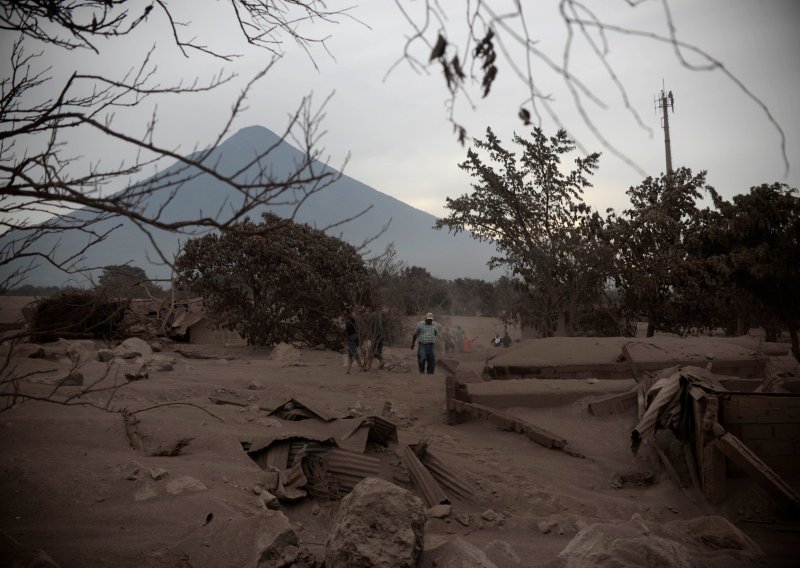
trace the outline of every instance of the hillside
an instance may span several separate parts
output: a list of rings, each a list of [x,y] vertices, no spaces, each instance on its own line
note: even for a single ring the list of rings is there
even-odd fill
[[[380,234],[364,253],[366,257],[382,252],[389,243],[394,243],[399,257],[410,265],[422,266],[438,277],[447,278],[467,277],[493,279],[498,276],[489,272],[486,264],[494,249],[463,234],[456,236],[433,229],[435,217],[343,174],[328,188],[311,196],[297,213],[295,220],[326,228],[371,207],[370,211],[357,218],[328,231],[357,246]],[[263,165],[275,176],[285,175],[302,156],[301,152],[267,128],[252,126],[240,130],[211,152],[206,161],[224,172],[238,172],[256,154],[274,145]],[[127,219],[111,218],[92,226],[97,234],[118,226],[103,242],[89,248],[82,265],[95,268],[113,264],[131,263],[145,269],[150,277],[169,277],[169,269],[158,262],[148,236]],[[231,189],[206,173],[188,181],[164,208],[163,220],[170,221],[193,218],[200,214],[229,217],[241,200]],[[84,247],[90,237],[79,231],[65,231],[42,239],[36,244],[39,251],[55,250],[58,258],[65,258]],[[41,263],[26,278],[25,283],[36,285],[61,284],[69,278],[51,266]],[[172,255],[188,237],[156,230],[151,236],[162,250]],[[169,194],[163,190],[146,204],[149,210],[164,206]],[[239,172],[239,178],[252,181],[258,173],[254,167]],[[270,209],[285,217],[291,215],[293,207],[277,205]],[[154,175],[151,180],[163,179],[177,168],[172,166]],[[78,219],[91,213],[77,210],[71,217]],[[7,273],[16,266],[12,264],[0,269]],[[313,166],[337,171],[318,162]],[[4,247],[11,237],[7,235],[0,243]],[[379,233],[388,224],[385,233]]]

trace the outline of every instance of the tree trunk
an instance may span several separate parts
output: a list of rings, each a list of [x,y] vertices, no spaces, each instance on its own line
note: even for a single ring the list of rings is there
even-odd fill
[[[649,318],[647,327],[646,336],[648,338],[650,338],[654,336],[655,328],[652,318]]]

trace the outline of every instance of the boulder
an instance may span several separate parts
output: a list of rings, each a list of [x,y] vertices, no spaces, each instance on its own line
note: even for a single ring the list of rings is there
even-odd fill
[[[495,564],[499,568],[514,568],[520,566],[521,560],[509,543],[501,540],[493,540],[483,547],[483,551],[489,560]]]
[[[433,548],[426,549],[423,554],[420,568],[460,568],[464,567],[477,568],[498,568],[484,552],[460,538],[457,537]]]
[[[421,500],[406,490],[384,480],[376,478],[366,478],[357,484],[351,493],[342,500],[326,544],[325,559],[325,568],[342,568],[355,566],[412,568],[416,566],[422,550],[425,515],[425,508]]]
[[[665,525],[645,520],[637,513],[628,521],[593,524],[581,530],[557,556],[565,568],[632,568],[642,566],[657,566],[665,568],[717,567],[750,566],[764,553],[752,541],[722,517],[702,517],[686,521],[675,521]]]
[[[139,338],[132,337],[127,339],[112,350],[113,355],[122,359],[134,359],[138,357],[149,359],[152,357],[152,350],[148,343]]]
[[[32,343],[21,343],[13,347],[13,356],[17,357],[40,358],[45,358],[45,350],[41,345]]]

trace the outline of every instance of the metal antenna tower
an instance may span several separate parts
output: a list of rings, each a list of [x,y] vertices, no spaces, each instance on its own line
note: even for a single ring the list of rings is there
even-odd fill
[[[671,108],[674,115],[674,100],[672,91],[666,93],[662,83],[662,89],[659,95],[656,96],[654,101],[656,111],[660,113],[662,125],[665,134],[666,172],[668,176],[672,174],[672,169],[671,146],[669,128],[668,109]]]

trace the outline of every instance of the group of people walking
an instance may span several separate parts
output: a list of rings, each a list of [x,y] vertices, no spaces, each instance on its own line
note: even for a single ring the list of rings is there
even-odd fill
[[[348,356],[347,373],[349,374],[354,362],[358,361],[359,369],[363,371],[370,370],[375,359],[379,361],[378,369],[384,366],[383,352],[384,344],[389,334],[389,325],[390,309],[385,306],[380,310],[368,309],[363,316],[358,317],[351,306],[345,306],[344,320],[347,339]],[[440,332],[438,324],[434,321],[432,312],[428,312],[423,320],[417,323],[413,332],[411,346],[412,351],[416,344],[419,373],[434,374],[436,365],[436,343],[440,344],[446,353],[453,352],[468,352],[472,350],[472,344],[478,338],[468,339],[464,330],[458,325],[453,333],[447,326]],[[507,331],[502,339],[499,335],[491,341],[493,345],[509,347],[511,342]]]

